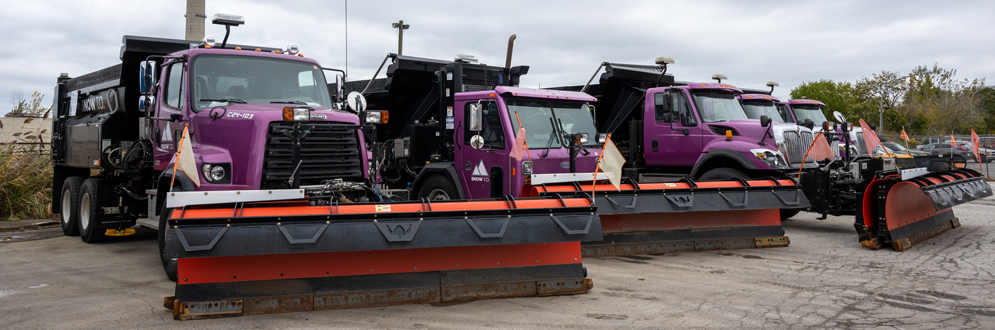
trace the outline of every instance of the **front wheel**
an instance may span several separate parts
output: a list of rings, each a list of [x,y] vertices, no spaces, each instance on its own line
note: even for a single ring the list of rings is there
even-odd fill
[[[736,169],[730,168],[716,168],[706,172],[699,177],[697,181],[717,181],[728,180],[736,178],[748,179],[748,177],[742,172]]]
[[[420,198],[426,198],[430,200],[444,200],[459,199],[458,191],[454,184],[447,178],[438,175],[429,177],[419,190],[417,196]]]
[[[159,217],[158,232],[158,248],[161,263],[167,276],[171,281],[176,282],[177,280],[177,266],[178,262],[176,258],[167,258],[165,252],[165,245],[166,235],[168,228],[168,220],[172,213],[172,209],[163,207]]]

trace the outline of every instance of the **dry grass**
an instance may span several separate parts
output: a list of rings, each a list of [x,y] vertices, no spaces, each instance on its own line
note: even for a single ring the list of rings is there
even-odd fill
[[[50,211],[52,188],[53,171],[49,157],[40,153],[16,148],[12,145],[0,146],[0,220],[15,220],[52,217],[53,215]]]

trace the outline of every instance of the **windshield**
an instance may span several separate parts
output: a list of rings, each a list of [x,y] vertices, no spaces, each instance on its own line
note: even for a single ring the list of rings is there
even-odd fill
[[[761,115],[765,115],[775,122],[785,122],[772,101],[752,100],[744,100],[742,105],[748,118],[753,119],[760,119]]]
[[[827,120],[821,108],[817,105],[791,105],[792,108],[799,124],[803,124],[806,119],[811,119],[816,126],[822,126]]]
[[[265,104],[272,103],[302,104],[332,108],[323,74],[319,66],[301,61],[247,56],[217,55],[201,55],[194,58],[192,72],[193,98],[195,110],[202,110],[209,107],[222,106],[234,103]]]
[[[737,101],[732,93],[723,91],[713,90],[692,91],[693,101],[704,123],[717,122],[722,122],[731,120],[748,119],[742,105]]]
[[[564,140],[562,146],[558,134],[554,132],[554,127],[550,121],[551,117],[558,127],[562,122],[563,134],[588,133],[588,145],[597,145],[597,132],[593,122],[593,117],[584,103],[576,102],[553,102],[542,100],[507,100],[507,106],[509,117],[512,121],[512,127],[518,127],[519,118],[526,132],[526,140],[530,149],[551,148],[558,148],[568,145],[569,141]],[[513,130],[517,136],[517,128]]]

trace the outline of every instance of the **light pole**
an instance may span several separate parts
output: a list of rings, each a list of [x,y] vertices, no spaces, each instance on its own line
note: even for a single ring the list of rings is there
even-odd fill
[[[877,134],[880,136],[883,132],[883,111],[886,109],[883,105],[883,100],[884,96],[882,92],[881,98],[879,101],[879,125],[877,129]],[[907,75],[893,79],[886,82],[882,85],[888,85],[895,81],[902,80],[908,78],[912,76],[912,74]]]
[[[392,23],[392,27],[398,29],[398,55],[402,55],[403,33],[404,30],[409,29],[409,25],[403,23],[403,20],[398,20],[400,21],[396,23]]]

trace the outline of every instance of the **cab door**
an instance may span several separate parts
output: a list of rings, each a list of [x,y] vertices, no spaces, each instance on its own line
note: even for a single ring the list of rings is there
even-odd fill
[[[156,101],[156,118],[167,119],[174,115],[182,115],[185,101],[186,103],[184,79],[185,73],[183,62],[174,62],[165,68],[161,81],[159,91],[159,96]],[[183,132],[184,124],[182,118],[180,121],[154,120],[153,144],[154,150],[154,167],[158,170],[165,170],[172,156],[177,150],[178,144]]]
[[[499,197],[507,194],[508,170],[509,164],[508,160],[509,142],[506,137],[511,136],[505,130],[498,105],[493,99],[485,100],[480,103],[482,107],[482,116],[480,132],[471,131],[470,108],[477,101],[457,102],[458,109],[455,114],[458,119],[462,120],[459,131],[461,135],[455,143],[460,146],[457,150],[455,157],[457,169],[461,177],[468,198],[473,199]],[[475,135],[479,135],[483,142],[479,149],[474,148],[472,144]]]
[[[655,90],[651,89],[647,94],[646,104],[653,104],[654,116],[646,116],[644,126],[644,149],[647,165],[666,166],[693,166],[700,156],[702,151],[702,127],[686,92],[680,89]]]

